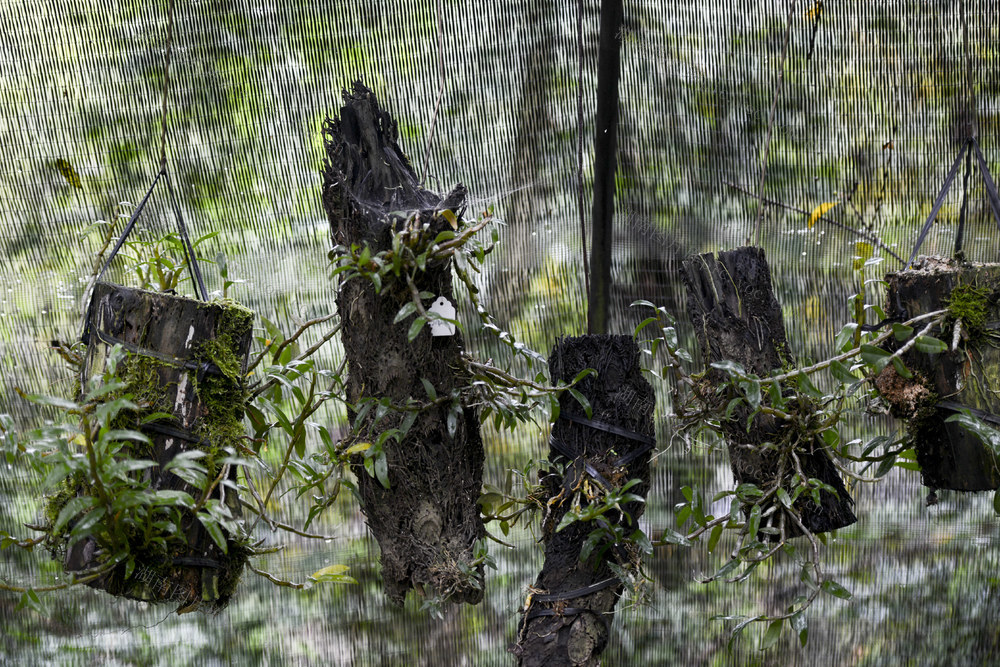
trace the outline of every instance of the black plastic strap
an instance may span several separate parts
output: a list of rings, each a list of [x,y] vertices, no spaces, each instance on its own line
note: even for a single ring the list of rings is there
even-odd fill
[[[971,138],[972,145],[983,180],[988,199],[993,213],[999,229],[1000,227],[1000,195],[988,169],[977,140],[973,138]]]
[[[204,567],[216,569],[224,569],[221,563],[212,559],[201,557],[180,556],[182,557],[175,557],[171,560],[173,565],[200,567]]]
[[[178,228],[186,253],[186,259],[189,270],[195,279],[195,284],[196,294],[200,289],[200,298],[204,301],[208,301],[208,293],[206,289],[202,278],[193,247],[188,236],[183,217],[179,206],[177,197],[174,190],[169,176],[164,167],[162,171],[165,177],[171,197],[173,207]]]
[[[532,595],[532,601],[545,602],[553,602],[579,598],[591,595],[620,582],[616,577],[610,577],[597,583],[562,593],[558,593],[538,594]]]
[[[962,202],[959,217],[959,222],[955,238],[953,257],[959,257],[962,250],[968,201],[968,185],[971,172],[971,166],[972,150],[967,150],[966,155],[965,174],[964,174],[962,190]]]
[[[126,226],[114,247],[106,259],[95,281],[100,282],[104,274],[132,231],[137,221],[148,201],[161,176],[165,174],[165,170],[161,170],[157,175],[137,208],[133,212]]]
[[[1000,416],[989,413],[979,409],[973,408],[951,401],[940,401],[936,403],[936,407],[942,408],[956,412],[968,411],[974,416],[981,420],[989,422],[993,424],[1000,425]]]
[[[170,437],[177,438],[209,448],[212,444],[209,440],[199,437],[186,430],[174,427],[161,422],[150,422],[141,425],[141,429],[155,432]]]
[[[948,173],[943,186],[934,204],[926,222],[919,235],[910,257],[906,263],[906,268],[910,267],[917,254],[918,251],[935,220],[937,215],[954,180],[963,156],[967,150],[971,150],[972,140],[970,139],[965,144],[957,157]]]
[[[564,412],[560,412],[559,418],[564,419],[599,430],[654,446],[656,443],[655,439],[620,427],[596,420],[589,419],[576,415]]]
[[[178,229],[185,251],[185,258],[189,271],[194,278],[196,296],[207,302],[208,294],[203,281],[193,247],[190,241],[176,195],[165,166],[163,166],[155,178],[138,206],[132,214],[129,221],[118,240],[106,259],[95,281],[99,282],[128,238],[159,181],[162,175],[167,183]]]
[[[222,375],[222,371],[214,364],[210,362],[197,362],[186,359],[182,359],[132,344],[100,330],[91,332],[102,342],[109,346],[119,345],[124,349],[132,353],[152,358],[177,368],[196,371],[200,380],[205,374]]]

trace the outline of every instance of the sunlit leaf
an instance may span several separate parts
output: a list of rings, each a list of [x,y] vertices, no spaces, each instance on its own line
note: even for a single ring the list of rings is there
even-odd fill
[[[808,227],[812,228],[816,222],[830,210],[837,205],[837,202],[825,202],[814,208],[811,213],[808,220]]]

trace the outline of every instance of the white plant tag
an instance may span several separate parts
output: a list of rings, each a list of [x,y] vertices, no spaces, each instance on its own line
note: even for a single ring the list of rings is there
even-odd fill
[[[428,310],[442,317],[450,319],[455,319],[456,311],[454,306],[443,296],[439,296],[433,303]],[[456,327],[453,323],[437,320],[430,320],[431,336],[454,336]]]

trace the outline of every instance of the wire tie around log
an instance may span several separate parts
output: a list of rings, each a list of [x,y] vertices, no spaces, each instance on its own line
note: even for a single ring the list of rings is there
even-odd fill
[[[936,407],[942,408],[956,412],[968,411],[974,416],[981,420],[990,422],[994,424],[1000,425],[1000,416],[996,415],[951,401],[940,401],[936,403]]]
[[[565,412],[560,412],[559,419],[564,419],[599,430],[640,442],[654,446],[656,443],[655,439],[627,429],[604,422],[583,417]]]
[[[222,375],[222,371],[214,364],[210,362],[197,362],[185,359],[181,359],[132,344],[98,329],[92,332],[101,342],[111,346],[118,345],[130,352],[142,356],[153,358],[175,367],[198,372],[199,381],[203,379],[206,373],[217,375]]]
[[[611,464],[616,468],[627,465],[639,457],[647,453],[655,447],[656,442],[654,438],[604,422],[590,419],[569,413],[561,412],[559,418],[564,419],[586,426],[643,443],[643,446],[624,455]],[[571,459],[575,457],[557,448],[559,452]]]
[[[166,436],[178,438],[197,444],[208,447],[213,444],[207,439],[197,437],[189,431],[183,429],[175,428],[167,424],[153,421],[142,425],[142,428],[147,429]]]
[[[215,560],[202,557],[192,557],[180,556],[172,559],[172,564],[176,566],[204,567],[223,570],[222,564]]]

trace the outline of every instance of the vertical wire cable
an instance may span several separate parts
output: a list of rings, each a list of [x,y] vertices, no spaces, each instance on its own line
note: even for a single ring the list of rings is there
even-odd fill
[[[577,106],[578,135],[577,140],[577,175],[578,203],[584,272],[585,290],[585,300],[589,301],[589,266],[585,217],[583,178],[583,125],[584,121],[583,102],[583,60],[584,56],[583,33],[583,22],[584,0],[579,0],[577,12],[578,85]]]

